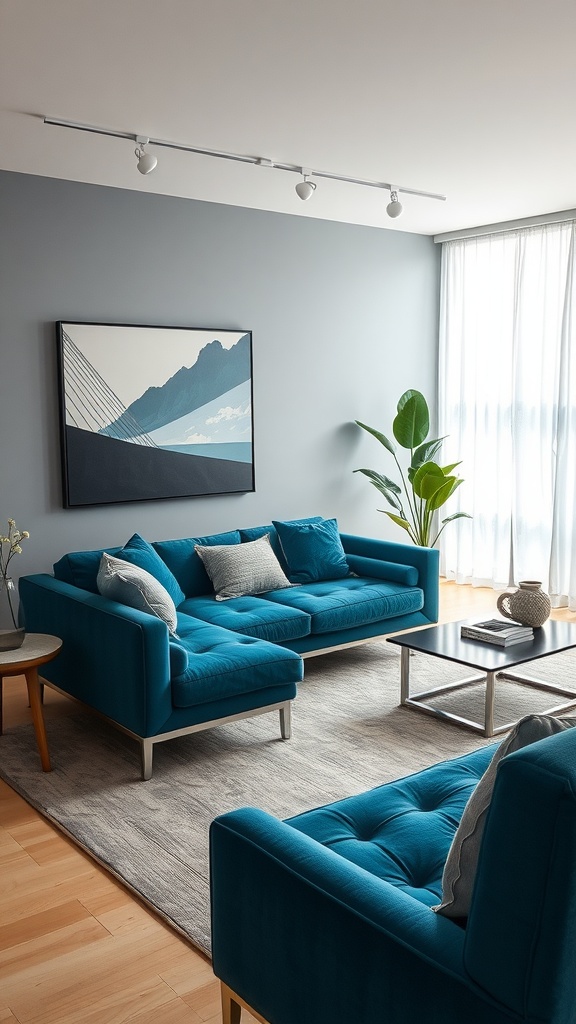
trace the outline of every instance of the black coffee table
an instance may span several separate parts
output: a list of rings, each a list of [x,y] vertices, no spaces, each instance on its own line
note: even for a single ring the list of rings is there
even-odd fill
[[[489,737],[509,730],[515,723],[494,727],[495,684],[500,677],[572,699],[545,710],[541,714],[555,714],[576,706],[576,682],[573,690],[508,670],[516,666],[571,649],[576,647],[576,624],[561,621],[549,620],[535,631],[534,639],[505,649],[484,642],[460,638],[461,624],[473,624],[478,619],[469,619],[411,631],[391,638],[387,641],[401,647],[401,704],[451,721]],[[414,694],[410,693],[410,651],[416,651],[476,669],[476,674],[457,681]],[[427,701],[431,698],[481,682],[486,679],[484,723],[480,723],[432,706]]]

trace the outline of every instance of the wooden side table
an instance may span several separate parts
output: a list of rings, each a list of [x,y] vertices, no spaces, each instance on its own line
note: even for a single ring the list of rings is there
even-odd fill
[[[25,675],[36,738],[43,771],[47,772],[51,770],[38,674],[37,667],[52,660],[58,653],[62,645],[62,640],[54,636],[45,634],[27,633],[21,647],[16,650],[0,652],[0,736],[2,732],[3,678],[18,675]]]

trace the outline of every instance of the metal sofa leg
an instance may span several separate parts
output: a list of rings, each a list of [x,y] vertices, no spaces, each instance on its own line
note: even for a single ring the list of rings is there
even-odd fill
[[[280,724],[281,735],[282,739],[290,739],[291,735],[291,702],[287,701],[279,710]]]
[[[140,739],[141,747],[142,780],[146,781],[150,780],[152,776],[153,758],[153,743],[152,739],[146,738]]]

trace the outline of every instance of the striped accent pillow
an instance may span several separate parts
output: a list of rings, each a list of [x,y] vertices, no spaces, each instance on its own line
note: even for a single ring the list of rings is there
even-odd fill
[[[216,599],[220,601],[241,596],[254,595],[277,589],[286,588],[292,585],[284,573],[278,560],[271,547],[269,533],[254,541],[231,545],[195,545],[195,550],[201,559],[214,587]]]

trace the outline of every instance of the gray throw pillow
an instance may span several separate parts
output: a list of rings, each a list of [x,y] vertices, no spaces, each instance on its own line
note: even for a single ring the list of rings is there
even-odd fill
[[[519,721],[495,752],[487,769],[469,799],[451,845],[445,865],[442,880],[442,902],[431,909],[450,918],[466,918],[469,914],[484,827],[492,796],[499,762],[508,754],[534,742],[576,726],[576,718],[557,718],[545,715],[528,715]]]
[[[176,635],[177,617],[175,604],[165,588],[147,571],[122,559],[103,553],[97,577],[97,587],[101,595],[142,611],[155,615],[164,621],[172,635]]]
[[[257,540],[230,545],[213,545],[207,546],[195,545],[195,550],[199,555],[212,582],[217,600],[221,601],[240,596],[254,595],[277,589],[283,589],[291,585],[271,547],[269,535],[265,535]]]

